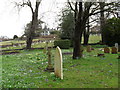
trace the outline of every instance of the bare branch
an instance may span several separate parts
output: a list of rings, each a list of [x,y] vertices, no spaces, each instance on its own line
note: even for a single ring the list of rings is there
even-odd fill
[[[33,14],[33,11],[34,13],[32,6],[31,2],[32,1],[28,0],[28,3],[27,4],[30,8]]]
[[[117,10],[116,8],[115,9],[113,3],[105,4],[104,6],[107,6],[108,5],[108,8],[105,9],[103,10],[100,10],[100,8],[99,5],[96,7],[96,9],[95,8],[91,11],[91,13],[89,14],[89,16],[94,15],[100,13],[100,12],[113,12],[113,10]],[[109,6],[110,5],[110,6]],[[112,6],[111,5],[112,5]]]
[[[74,10],[69,0],[68,1],[68,3],[72,11],[76,12],[75,9]]]
[[[25,0],[21,1],[23,2],[13,2],[16,4],[14,5],[18,7],[18,9],[19,9],[25,6],[28,6],[31,10],[33,14],[34,11],[32,5],[30,0],[29,0],[25,2]]]

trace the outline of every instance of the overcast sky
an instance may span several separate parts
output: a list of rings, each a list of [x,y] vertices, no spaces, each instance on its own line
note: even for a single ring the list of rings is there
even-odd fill
[[[0,0],[0,5],[1,3],[0,8],[0,36],[9,36],[7,37],[12,38],[14,34],[15,35],[21,36],[22,35],[24,30],[24,26],[30,21],[31,21],[31,12],[29,8],[27,7],[22,8],[18,14],[18,9],[14,7],[14,4],[10,2],[14,0]],[[61,1],[55,0],[42,0],[42,2],[39,9],[39,17],[40,19],[42,16],[42,20],[46,23],[49,28],[56,28],[57,26],[57,21],[56,23],[57,17],[57,16],[60,12],[60,11],[64,6],[64,1],[66,0],[59,0]],[[20,0],[15,0],[18,1],[22,1]],[[31,0],[34,1],[36,0]]]
[[[11,2],[14,1],[23,1],[21,0],[0,0],[0,36],[9,36],[7,37],[12,38],[14,34],[15,35],[21,36],[23,34],[24,30],[24,26],[31,21],[31,13],[30,8],[26,7],[22,8],[18,14],[18,9],[14,7],[15,5],[15,4]],[[58,21],[57,15],[60,14],[61,9],[65,6],[65,2],[68,0],[42,0],[42,2],[39,8],[39,18],[43,18],[42,19],[46,24],[49,28],[56,28],[57,26],[57,19]],[[37,1],[35,0],[31,0],[34,4],[34,1]],[[71,0],[69,1],[73,1],[75,0]],[[104,1],[108,1],[110,0],[106,0]]]

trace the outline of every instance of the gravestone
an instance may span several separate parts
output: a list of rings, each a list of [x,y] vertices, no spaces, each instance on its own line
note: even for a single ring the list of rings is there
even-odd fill
[[[104,53],[110,53],[110,49],[107,47],[104,48]]]
[[[115,43],[115,46],[117,49],[118,52],[118,43]]]
[[[86,49],[87,49],[87,52],[91,52],[91,46],[89,44]]]
[[[54,71],[56,76],[62,79],[63,79],[63,69],[62,62],[63,64],[62,58],[62,54],[61,49],[57,46],[55,53],[54,64]]]
[[[113,54],[117,54],[117,48],[116,47],[112,47],[111,53]]]

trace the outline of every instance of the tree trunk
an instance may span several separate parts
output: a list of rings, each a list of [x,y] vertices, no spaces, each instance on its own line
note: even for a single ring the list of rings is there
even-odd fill
[[[35,22],[37,17],[35,17],[35,12],[33,12],[32,19],[31,27],[29,32],[27,36],[26,47],[26,49],[31,49],[32,41],[33,39],[36,26],[36,22]]]
[[[102,43],[105,44],[105,37],[103,29],[105,24],[104,11],[103,13],[104,7],[105,2],[100,2],[100,10],[103,12],[100,12],[100,28],[102,40]]]
[[[32,39],[30,36],[28,39],[27,37],[26,45],[27,43],[26,49],[31,49]]]
[[[85,29],[83,36],[84,34],[84,45],[88,45],[89,38],[89,34]]]
[[[35,33],[34,35],[35,31],[36,28],[37,30],[38,18],[38,11],[40,3],[41,2],[38,2],[36,1],[35,11],[32,11],[32,18],[31,27],[29,32],[27,36],[27,41],[26,42],[27,46],[26,44],[26,49],[31,49],[32,41],[34,37]]]
[[[84,3],[80,2],[79,3],[79,9],[78,16],[75,12],[75,24],[74,37],[74,44],[73,55],[73,59],[78,59],[82,57],[82,51],[81,44],[82,38],[82,34],[84,30],[86,22],[86,20],[83,16],[83,9],[82,4]],[[77,3],[76,2],[76,8],[77,7]],[[77,8],[76,9],[77,12]]]
[[[79,10],[78,14],[80,15],[77,15],[78,8],[77,7],[78,3],[76,1],[75,8],[75,12],[76,10],[75,15],[75,24],[74,37],[73,36],[74,40],[74,43],[73,48],[74,46],[73,53],[73,59],[79,59],[81,56],[80,47],[81,43],[81,39],[82,37],[80,35],[82,23],[81,25],[82,22],[81,19],[83,10],[82,12],[82,2],[79,2]],[[82,34],[82,33],[81,32],[81,34]]]
[[[82,44],[87,45],[88,45],[89,38],[90,32],[89,19],[88,20],[86,24],[87,28],[85,26],[84,29],[85,29],[83,34],[84,36],[84,43]]]
[[[70,3],[69,3],[71,8],[75,13],[75,26],[73,40],[74,41],[73,46],[74,50],[73,48],[73,59],[78,59],[82,57],[82,52],[83,54],[81,44],[83,31],[85,30],[84,27],[85,29],[86,22],[89,17],[89,12],[91,4],[92,3],[86,3],[84,8],[83,9],[83,4],[85,3],[81,2],[76,2],[75,5],[75,10],[72,9],[74,8],[72,8]],[[88,6],[90,7],[87,7]]]
[[[74,46],[73,44],[74,50],[73,55],[73,59],[77,59],[80,58],[80,34],[79,36],[80,32],[80,29],[78,25],[76,24],[74,32]]]

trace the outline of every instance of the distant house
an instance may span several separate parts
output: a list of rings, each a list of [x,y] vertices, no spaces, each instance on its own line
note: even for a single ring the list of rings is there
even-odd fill
[[[42,36],[49,35],[50,35],[50,29],[45,26],[45,27],[41,33]]]
[[[50,31],[45,30],[46,31],[44,31],[40,34],[43,36],[47,35],[50,35]]]

